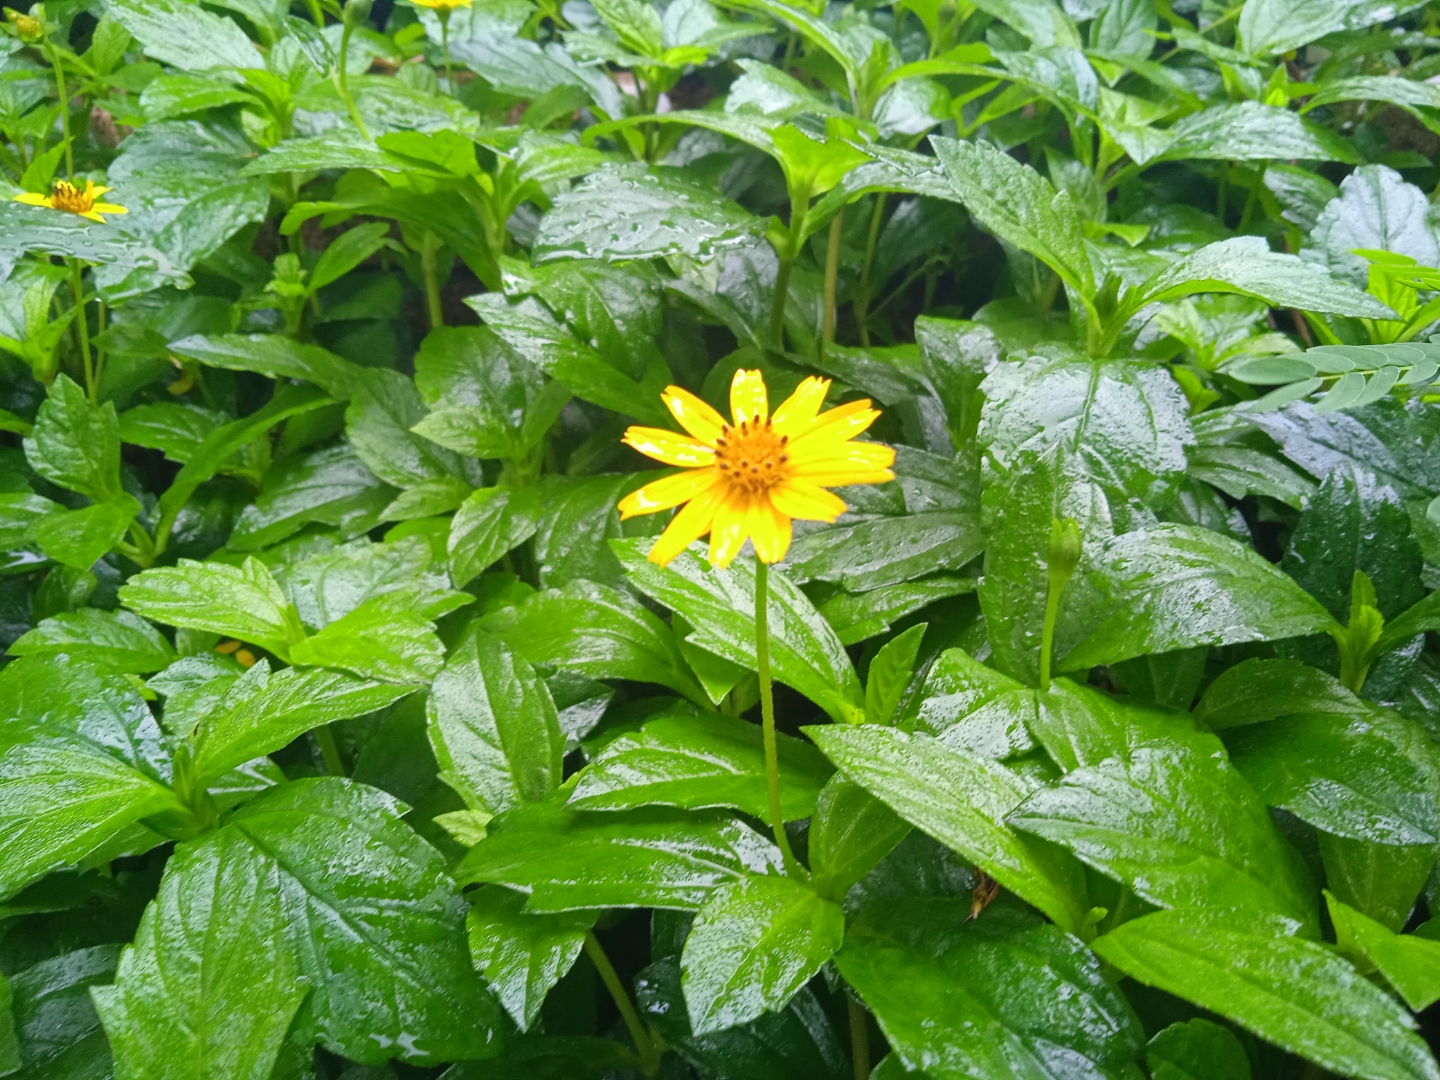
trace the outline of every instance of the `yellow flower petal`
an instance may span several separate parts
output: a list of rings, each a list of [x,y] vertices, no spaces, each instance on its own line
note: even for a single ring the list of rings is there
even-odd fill
[[[717,508],[723,503],[723,488],[711,487],[684,506],[675,516],[650,550],[648,560],[663,567],[711,529]]]
[[[25,204],[30,205],[50,207],[52,205],[50,196],[35,193],[26,192],[14,196],[12,200]]]
[[[679,466],[711,466],[714,461],[714,450],[690,438],[662,429],[638,426],[631,426],[625,433],[623,441],[643,454],[667,464]]]
[[[801,434],[815,419],[831,387],[831,380],[811,376],[802,381],[794,393],[777,408],[772,418],[772,426],[776,433],[794,438]]]
[[[668,386],[662,396],[662,400],[676,420],[693,436],[705,444],[713,446],[725,425],[723,417],[707,403],[682,387]]]
[[[105,214],[128,214],[128,209],[117,204],[101,203],[97,203],[93,206],[93,210]]]
[[[791,543],[792,530],[790,518],[773,506],[770,499],[758,498],[753,500],[747,516],[746,530],[753,541],[757,557],[765,563],[776,563],[782,561]]]
[[[712,468],[699,468],[651,482],[620,500],[618,506],[622,519],[669,509],[690,500],[710,488],[716,481],[716,470]]]
[[[814,426],[806,433],[790,441],[787,450],[792,461],[806,460],[818,454],[822,454],[841,446],[865,431],[880,414],[878,410],[868,409],[853,412],[833,423]]]
[[[788,480],[778,485],[769,492],[770,499],[779,512],[791,518],[832,522],[848,508],[842,499],[814,483],[798,480]]]
[[[105,223],[105,219],[98,213],[94,209],[84,212],[79,215],[87,219],[100,223]]]
[[[727,568],[741,550],[747,537],[748,510],[751,499],[747,496],[731,496],[722,501],[716,510],[711,529],[709,560],[714,567]]]
[[[738,427],[743,421],[754,420],[763,421],[768,415],[768,402],[767,393],[762,374],[759,370],[738,369],[733,377],[730,395],[730,404],[734,426]]]
[[[834,452],[801,462],[792,462],[791,477],[825,487],[842,486],[858,483],[875,483],[893,479],[890,467],[894,463],[895,451],[890,447],[874,443],[851,443],[835,448]]]

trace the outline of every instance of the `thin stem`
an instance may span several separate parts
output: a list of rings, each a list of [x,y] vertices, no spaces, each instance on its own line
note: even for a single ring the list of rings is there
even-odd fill
[[[77,313],[74,320],[79,338],[87,395],[92,403],[98,403],[98,383],[92,357],[85,308],[81,263],[78,259],[70,259],[70,281],[73,300]]]
[[[1048,591],[1044,624],[1042,634],[1040,661],[1040,690],[1042,694],[1049,692],[1051,681],[1051,670],[1055,624],[1058,613],[1060,590],[1052,586]]]
[[[349,43],[354,30],[347,22],[342,33],[342,40],[335,75],[337,89],[346,104],[350,117],[363,138],[368,141],[371,137],[360,113],[349,90],[347,67]]]
[[[587,932],[584,941],[585,951],[611,995],[637,1049],[642,1074],[649,1079],[659,1074],[660,1050],[650,1032],[636,1010],[621,980],[593,932]]]
[[[450,13],[448,9],[441,8],[436,12],[442,29],[442,46],[447,87],[447,91],[453,98],[456,89],[453,78],[451,57],[448,45],[448,24]]]
[[[824,311],[822,337],[820,352],[823,360],[825,343],[833,342],[835,334],[836,292],[841,236],[843,230],[844,208],[842,207],[832,221],[829,231],[826,258],[824,285]]]
[[[107,319],[107,308],[105,302],[97,294],[96,300],[97,306],[97,335],[103,335],[106,329]],[[95,370],[97,385],[102,381],[105,361],[104,349],[99,348],[98,343],[95,347]]]
[[[332,776],[341,777],[347,775],[330,725],[326,722],[311,730],[318,745],[328,774]]]
[[[762,713],[763,740],[766,759],[769,805],[772,829],[777,844],[780,848],[785,869],[792,877],[801,878],[801,873],[784,828],[784,818],[780,795],[780,781],[769,651],[768,618],[768,565],[757,558],[755,581],[755,615],[757,663]]]
[[[870,343],[868,324],[868,310],[871,290],[870,275],[873,258],[882,222],[886,196],[882,193],[875,195],[876,200],[868,233],[859,287],[854,304],[855,316],[862,345],[868,347]]]
[[[778,351],[784,351],[784,323],[787,295],[793,260],[782,256],[779,261],[774,290],[769,328],[769,336],[772,346]]]
[[[847,995],[848,1012],[851,1040],[853,1074],[854,1080],[867,1080],[871,1075],[871,1058],[869,1041],[868,1014],[864,1006],[852,996]]]
[[[440,245],[439,238],[430,232],[426,232],[421,253],[421,265],[426,294],[429,328],[433,330],[444,325],[444,321],[438,281],[437,264],[437,255]]]
[[[60,105],[63,138],[64,142],[67,177],[73,184],[74,176],[73,149],[69,118],[69,102],[62,64],[59,54],[54,48],[46,46],[55,73]]]
[[[325,20],[324,15],[318,0],[307,0],[307,7],[312,20],[317,28],[323,30],[325,25]]]

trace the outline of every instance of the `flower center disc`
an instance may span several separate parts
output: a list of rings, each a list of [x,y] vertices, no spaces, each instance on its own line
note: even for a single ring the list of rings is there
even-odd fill
[[[94,199],[67,181],[60,181],[55,184],[52,196],[52,204],[55,209],[81,214],[91,211]]]
[[[716,443],[716,465],[722,476],[732,487],[754,494],[765,492],[785,478],[788,455],[785,451],[789,436],[777,435],[772,429],[770,419],[763,421],[744,421],[736,427],[725,425]]]

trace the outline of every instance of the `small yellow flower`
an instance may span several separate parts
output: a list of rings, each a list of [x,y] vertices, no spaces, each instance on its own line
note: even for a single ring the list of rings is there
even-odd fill
[[[681,387],[669,386],[661,398],[692,439],[663,429],[631,426],[623,441],[648,457],[689,470],[646,485],[619,502],[622,519],[683,505],[648,554],[650,561],[664,566],[695,540],[710,533],[709,560],[714,566],[727,567],[750,538],[761,561],[772,564],[784,558],[792,538],[791,519],[834,521],[847,505],[826,487],[878,483],[893,479],[894,449],[880,444],[851,442],[880,415],[868,399],[848,403],[820,414],[831,380],[809,377],[770,415],[765,384],[760,371],[738,370],[732,382],[730,400],[733,422],[729,424],[710,406]]]
[[[24,193],[14,196],[15,201],[30,205],[43,206],[76,214],[96,222],[105,223],[102,214],[124,214],[128,212],[124,206],[96,201],[98,197],[113,189],[106,187],[99,187],[91,180],[87,180],[83,191],[70,182],[61,180],[55,183],[52,194],[48,196],[32,193]]]
[[[5,14],[8,20],[13,24],[20,39],[27,44],[38,42],[43,36],[44,27],[42,22],[36,18],[11,9],[6,9]]]
[[[416,5],[440,11],[450,11],[462,7],[470,7],[474,0],[410,0]]]

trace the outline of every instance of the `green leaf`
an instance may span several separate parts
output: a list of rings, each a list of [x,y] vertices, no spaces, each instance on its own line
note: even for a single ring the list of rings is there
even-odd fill
[[[535,487],[514,489],[502,486],[474,490],[457,511],[452,520],[448,543],[452,579],[459,585],[467,584],[508,552],[532,536],[538,527],[542,506],[539,489]]]
[[[1251,1080],[1251,1067],[1243,1045],[1229,1029],[1203,1018],[1198,1017],[1187,1021],[1172,1023],[1154,1036],[1147,1045],[1147,1060],[1153,1080]]]
[[[229,547],[236,551],[254,551],[280,542],[315,522],[337,527],[346,538],[371,530],[397,492],[374,476],[350,446],[344,444],[286,459],[267,472],[263,489],[254,502],[246,506],[230,538]]]
[[[44,737],[10,747],[0,758],[0,897],[8,897],[59,865],[74,864],[125,827],[154,814],[182,809],[172,791],[117,757],[89,744]]]
[[[1194,711],[1196,717],[1214,730],[1224,730],[1298,714],[1330,714],[1345,717],[1362,715],[1367,707],[1332,676],[1294,660],[1250,659],[1227,669],[1210,684]]]
[[[1394,318],[1394,313],[1377,299],[1345,281],[1333,277],[1322,268],[1291,255],[1272,252],[1260,237],[1238,237],[1201,247],[1140,286],[1135,297],[1126,299],[1126,311],[1134,311],[1148,303],[1169,301],[1197,293],[1229,292],[1256,297],[1275,307],[1289,307],[1367,318]]]
[[[1095,276],[1082,232],[1080,215],[1067,192],[1055,190],[1046,178],[993,146],[980,142],[963,142],[936,136],[931,141],[944,168],[945,176],[976,221],[988,231],[1046,263],[1062,280],[1087,300],[1095,293]]]
[[[743,244],[764,232],[765,222],[678,169],[648,168],[638,163],[606,166],[585,179],[574,189],[557,197],[550,212],[542,219],[532,253],[537,264],[561,258],[592,258],[618,261],[678,255],[707,259],[729,247]]]
[[[34,522],[27,532],[27,538],[34,541],[46,555],[75,570],[87,570],[122,539],[140,508],[138,502],[129,494],[121,494],[115,501],[98,503],[78,510],[53,512]]]
[[[474,600],[470,595],[451,590],[442,565],[435,565],[430,543],[422,536],[411,536],[388,543],[374,543],[362,538],[332,549],[325,548],[305,560],[278,567],[285,589],[306,626],[324,627],[381,595],[431,620]]]
[[[1367,284],[1370,261],[1353,253],[1358,249],[1386,251],[1409,256],[1422,266],[1440,265],[1440,244],[1427,218],[1429,202],[1424,192],[1403,180],[1399,173],[1382,165],[1362,165],[1342,181],[1339,196],[1329,201],[1320,213],[1311,232],[1304,255],[1327,268],[1336,276],[1362,288]],[[1418,86],[1408,80],[1397,80],[1408,86]],[[1429,84],[1417,84],[1432,92]],[[1432,98],[1427,104],[1433,106],[1438,103]]]
[[[976,584],[973,578],[938,577],[916,582],[909,582],[858,593],[838,592],[818,605],[817,609],[831,625],[842,644],[848,646],[887,632],[894,623],[934,602],[975,590]]]
[[[238,913],[265,912],[266,931],[235,934],[237,949],[268,945],[268,959],[243,960],[217,970],[217,978],[233,977],[235,997],[217,1033],[235,1032],[246,1019],[282,1036],[287,1022],[277,1024],[269,994],[256,993],[254,980],[287,963],[311,988],[294,1023],[333,1052],[365,1064],[381,1065],[393,1056],[419,1065],[496,1053],[499,1012],[471,971],[463,941],[463,905],[444,869],[443,859],[399,820],[400,805],[385,794],[345,780],[330,778],[284,784],[247,803],[223,828],[183,847],[168,868],[159,906],[147,919],[153,935],[171,928],[165,897],[188,914],[185,953],[223,938]],[[116,986],[99,997],[108,1032],[126,1025],[137,1050],[195,1028],[175,1012],[205,1003],[201,993],[166,996],[151,954],[168,950],[144,933],[127,954]],[[232,874],[236,887],[215,894]],[[208,901],[185,903],[189,891]]]
[[[682,983],[693,1033],[701,1036],[743,1023],[783,1007],[841,946],[846,926],[840,905],[816,896],[809,888],[785,876],[753,877],[717,888],[697,915],[681,956]]]
[[[251,556],[239,567],[216,562],[203,563],[182,558],[174,567],[153,568],[131,578],[120,590],[120,602],[150,619],[173,626],[208,631],[262,646],[283,659],[288,658],[290,646],[304,636],[297,614],[266,566]]]
[[[214,702],[193,731],[193,765],[197,782],[206,783],[255,758],[279,750],[305,732],[320,725],[373,712],[408,694],[412,688],[379,683],[339,672],[289,668],[271,672],[268,661],[263,658],[229,685],[223,697]],[[167,708],[167,723],[176,728]],[[190,733],[177,727],[180,734]]]
[[[603,1080],[616,1072],[634,1069],[636,1057],[624,1046],[613,1040],[591,1036],[531,1035],[507,1038],[501,1056],[484,1061],[457,1063],[441,1075],[446,1080],[507,1080],[521,1075],[529,1080]]]
[[[1197,646],[1273,640],[1325,632],[1334,623],[1322,605],[1251,549],[1202,527],[1164,524],[1115,537],[1089,559],[1062,593],[1062,616],[1056,632],[1057,669],[1072,671],[1143,655]]]
[[[1270,932],[1264,925],[1247,926],[1242,918],[1204,916],[1177,909],[1131,920],[1090,943],[1099,956],[1140,982],[1184,998],[1334,1072],[1399,1080],[1433,1080],[1440,1071],[1405,1010],[1324,945]]]
[[[1397,933],[1401,930],[1414,910],[1417,900],[1435,866],[1436,848],[1432,845],[1402,847],[1354,840],[1322,832],[1317,837],[1328,888],[1342,901]]]
[[[52,385],[50,394],[39,408],[32,433],[24,440],[27,461],[37,473],[56,484],[84,495],[99,503],[115,501],[123,496],[119,475],[120,453],[119,425],[113,403],[98,406],[90,402],[84,390],[62,373]]]
[[[1032,787],[1020,774],[965,750],[947,746],[930,737],[867,725],[855,728],[813,727],[803,729],[842,772],[912,824],[979,865],[995,879],[1073,933],[1084,925],[1087,910],[1082,871],[1072,858],[1057,848],[1019,835],[1005,823],[1005,817],[1028,796]]]
[[[945,744],[963,747],[990,759],[1001,760],[1034,748],[1028,731],[1036,717],[1036,694],[1002,673],[982,664],[960,649],[947,649],[931,663],[916,703],[900,726],[939,737]]]
[[[503,885],[529,894],[524,911],[541,913],[610,907],[700,908],[720,885],[780,869],[779,851],[766,839],[734,818],[715,812],[690,812],[661,808],[595,813],[570,810],[561,804],[565,793],[560,792],[544,802],[523,804],[491,821],[486,839],[472,848],[455,872],[459,880]]]
[[[820,895],[839,900],[910,832],[911,826],[863,788],[849,780],[841,773],[835,773],[822,789],[810,824],[808,848],[812,885]]]
[[[439,673],[444,663],[444,647],[435,632],[435,624],[423,614],[408,607],[405,592],[374,597],[291,647],[290,658],[296,664],[338,668],[369,678],[414,686],[427,683]]]
[[[876,519],[818,530],[796,538],[786,562],[786,571],[799,581],[819,580],[837,582],[847,589],[863,591],[901,584],[912,578],[938,571],[959,570],[984,551],[978,514],[973,511],[940,511]]]
[[[133,407],[118,415],[119,433],[122,442],[161,450],[168,459],[184,464],[191,459],[209,433],[226,420],[224,414],[203,407],[170,402],[162,402]]]
[[[380,480],[401,488],[408,488],[430,481],[447,479],[460,473],[460,463],[454,454],[412,431],[428,415],[412,382],[396,371],[368,369],[360,374],[346,410],[346,434],[356,454]]]
[[[488,293],[468,298],[466,302],[507,345],[540,370],[552,376],[576,396],[606,408],[653,423],[663,423],[668,415],[658,400],[658,393],[671,378],[661,358],[647,371],[645,383],[639,383],[609,364],[588,342],[582,340],[532,296],[511,304],[502,294]]]
[[[1341,902],[1327,890],[1325,897],[1336,932],[1338,949],[1377,969],[1415,1011],[1419,1012],[1440,999],[1440,943],[1410,934],[1396,934],[1381,924]]]
[[[111,1052],[91,1000],[90,987],[112,981],[121,946],[101,945],[62,954],[29,967],[10,977],[15,1023],[20,1034],[20,1066],[26,1070],[25,1075],[40,1080],[67,1080],[111,1075]]]
[[[483,886],[467,895],[472,904],[466,918],[472,960],[521,1031],[526,1031],[536,1022],[547,994],[572,967],[582,950],[584,939],[598,915],[586,911],[537,914],[524,912],[525,894],[497,886]]]
[[[84,608],[78,611],[62,613],[44,620],[33,630],[21,636],[9,647],[8,654],[13,657],[28,655],[52,655],[63,652],[79,655],[105,673],[151,673],[166,667],[177,657],[167,640],[147,622],[126,611],[110,612],[92,608]]]
[[[354,269],[385,245],[390,226],[383,222],[372,222],[347,229],[332,240],[320,255],[310,273],[307,285],[308,292],[312,294],[339,279]]]
[[[7,200],[0,204],[0,228],[6,236],[7,250],[0,265],[8,268],[21,253],[37,253],[79,259],[94,266],[94,281],[100,297],[109,303],[117,303],[167,285],[182,288],[190,287],[191,278],[172,262],[166,254],[110,224],[102,224],[42,207],[29,207]]]
[[[614,541],[610,543],[635,586],[683,616],[695,628],[688,638],[693,644],[752,671],[756,669],[754,610],[754,560],[739,560],[726,570],[711,569],[694,550],[684,552],[662,569],[649,562],[642,553],[650,540]],[[804,694],[838,721],[850,721],[863,715],[863,693],[851,662],[831,627],[781,571],[770,575],[768,620],[773,677]]]
[[[1120,990],[1105,980],[1100,964],[1079,940],[1015,907],[995,904],[974,922],[967,921],[968,899],[908,898],[865,913],[847,932],[844,948],[836,958],[837,967],[873,1011],[891,1045],[906,1065],[936,1079],[982,1076],[998,1078],[1064,1078],[1078,1075],[1117,1078],[1130,1075],[1143,1038],[1139,1024]]]
[[[533,665],[550,665],[598,678],[621,678],[667,686],[706,708],[710,702],[687,668],[670,627],[628,595],[592,582],[574,581],[562,588],[541,591],[516,605],[491,612],[480,619],[481,628],[498,637]]]
[[[866,683],[865,709],[866,721],[870,723],[888,724],[893,720],[902,696],[910,684],[916,658],[928,624],[920,623],[904,631],[882,647],[871,662]]]
[[[118,0],[109,14],[138,40],[145,53],[180,70],[201,72],[216,68],[244,69],[265,67],[264,59],[236,23],[179,0]]]
[[[1168,129],[1170,144],[1161,154],[1147,161],[1147,165],[1164,161],[1194,159],[1275,160],[1304,159],[1358,163],[1358,154],[1345,140],[1285,109],[1249,101],[1236,104],[1217,105],[1188,116]]]
[[[1244,728],[1227,737],[1227,747],[1234,765],[1268,805],[1280,807],[1328,833],[1356,840],[1395,845],[1426,845],[1440,842],[1440,809],[1430,775],[1363,719],[1331,715],[1327,716],[1294,716]]]
[[[1117,754],[1095,762],[1084,761],[1053,785],[1034,792],[1006,818],[1012,825],[1066,847],[1087,864],[1116,879],[1145,900],[1162,906],[1222,911],[1233,909],[1279,914],[1301,928],[1315,926],[1313,883],[1298,852],[1289,846],[1261,800],[1226,761],[1218,737],[1172,721],[1167,731],[1158,712],[1148,726],[1125,732],[1127,746]]]
[[[707,1035],[692,1034],[683,996],[679,958],[668,957],[653,963],[635,977],[636,1004],[642,1015],[681,1056],[709,1075],[745,1080],[781,1080],[801,1076],[823,1080],[847,1080],[852,1074],[840,1036],[810,988],[802,988],[783,1011],[763,1014],[750,1023]]]
[[[271,378],[292,378],[312,382],[340,401],[348,400],[356,387],[361,368],[319,346],[302,344],[281,335],[266,334],[205,336],[197,334],[170,343],[168,348],[175,355],[221,369],[258,372]]]
[[[1288,52],[1342,28],[1355,4],[1350,0],[1251,0],[1242,11],[1237,26],[1238,33],[1246,51],[1257,58]]]
[[[498,640],[479,630],[472,630],[452,649],[442,672],[436,677],[427,706],[429,739],[439,765],[439,777],[459,793],[471,809],[495,815],[522,801],[540,800],[560,784],[565,741],[549,691],[527,663]]]
[[[439,328],[428,334],[415,358],[415,385],[429,413],[420,417],[410,430],[459,453],[482,458],[516,458],[528,452],[550,426],[564,401],[545,384],[541,371],[528,359],[509,347],[488,327]]]
[[[644,473],[583,478],[543,477],[540,486],[541,512],[532,545],[537,568],[537,584],[543,587],[560,587],[573,580],[582,578],[618,587],[623,584],[623,573],[607,542],[622,535],[622,526],[616,504],[622,496],[637,487]]]
[[[259,1080],[269,1076],[287,1030],[308,990],[287,937],[282,897],[268,879],[276,868],[260,858],[238,829],[227,829],[217,835],[180,847],[168,862],[158,895],[147,909],[134,941],[122,954],[114,985],[94,989],[94,1001],[116,1059],[116,1075],[124,1080],[235,1077]]]
[[[764,820],[769,814],[766,762],[760,726],[740,719],[711,713],[692,717],[661,717],[647,721],[637,732],[623,734],[605,745],[581,774],[567,805],[579,810],[613,810],[645,805],[660,805],[694,809],[731,806]],[[816,800],[832,769],[815,747],[793,737],[777,733],[782,809],[787,820],[807,818],[815,811]]]

